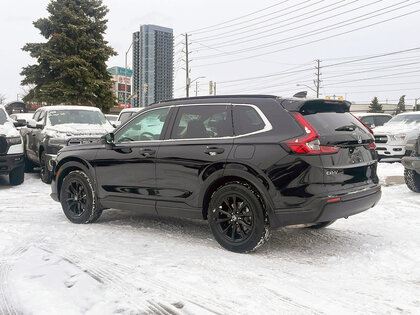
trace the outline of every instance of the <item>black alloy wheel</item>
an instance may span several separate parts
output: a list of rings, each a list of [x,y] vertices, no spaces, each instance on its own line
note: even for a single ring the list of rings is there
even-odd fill
[[[64,179],[61,186],[60,200],[64,213],[69,220],[74,223],[90,223],[95,221],[100,217],[102,210],[97,207],[95,192],[90,178],[82,171],[71,171]]]
[[[46,155],[44,150],[41,154],[40,163],[41,168],[40,173],[41,181],[47,184],[50,184],[52,180],[52,175],[48,168],[46,164]]]
[[[65,202],[69,212],[75,217],[79,217],[86,211],[87,207],[87,192],[82,182],[77,179],[71,182],[70,182],[65,191],[65,195],[63,197],[63,201]]]
[[[253,228],[254,222],[253,214],[250,210],[250,206],[246,200],[240,196],[235,194],[226,197],[219,201],[219,206],[216,207],[215,218],[215,222],[219,231],[233,242],[240,242],[249,237]]]
[[[262,245],[269,238],[269,228],[268,219],[266,219],[263,205],[257,192],[248,184],[239,182],[229,182],[218,189],[213,195],[210,202],[208,210],[208,218],[211,229],[215,238],[221,246],[229,250],[240,253],[252,251]]]

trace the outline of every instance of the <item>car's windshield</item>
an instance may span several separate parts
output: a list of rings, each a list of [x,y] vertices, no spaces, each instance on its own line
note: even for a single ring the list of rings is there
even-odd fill
[[[65,124],[85,124],[102,125],[108,123],[105,117],[102,112],[90,110],[54,110],[49,112],[48,117],[49,121],[52,126],[56,125]]]
[[[3,109],[0,109],[0,125],[2,125],[6,123],[8,121],[6,113]]]
[[[402,114],[396,116],[390,120],[389,120],[387,124],[416,124],[420,123],[420,114],[416,114],[406,115]]]

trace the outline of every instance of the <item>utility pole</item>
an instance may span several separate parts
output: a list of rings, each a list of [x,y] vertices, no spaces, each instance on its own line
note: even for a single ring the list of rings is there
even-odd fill
[[[316,71],[316,80],[314,80],[314,81],[316,88],[316,97],[319,98],[320,81],[321,83],[320,77],[321,73],[320,72],[320,61],[318,58],[316,61],[317,65],[316,66],[317,73]]]
[[[196,96],[198,96],[198,81],[196,81],[195,95]]]
[[[188,35],[186,32],[185,37],[185,54],[186,54],[185,58],[186,68],[185,67],[186,73],[186,96],[188,99],[189,95],[190,82],[189,73],[189,49],[188,44],[189,46],[188,39]]]
[[[214,91],[214,95],[217,95],[216,90],[216,82],[214,82],[213,85]]]

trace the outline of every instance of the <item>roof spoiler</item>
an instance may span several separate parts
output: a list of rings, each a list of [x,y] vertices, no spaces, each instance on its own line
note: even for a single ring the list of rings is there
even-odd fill
[[[332,100],[316,99],[312,100],[290,99],[285,99],[281,101],[281,105],[287,110],[291,112],[299,112],[303,114],[311,114],[325,112],[335,112],[340,113],[349,112],[351,104],[349,101]]]

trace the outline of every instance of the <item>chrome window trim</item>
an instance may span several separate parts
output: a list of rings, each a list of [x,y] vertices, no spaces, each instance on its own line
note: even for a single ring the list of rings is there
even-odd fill
[[[139,116],[143,115],[150,111],[166,108],[171,108],[191,106],[213,105],[238,106],[248,106],[253,108],[258,114],[265,124],[264,128],[250,133],[239,135],[223,137],[198,138],[176,139],[152,140],[137,141],[125,142],[120,142],[115,144],[134,144],[138,143],[141,144],[155,142],[168,142],[191,141],[219,140],[217,139],[224,140],[235,139],[257,134],[264,133],[272,130],[273,128],[271,124],[263,112],[257,106],[253,104],[239,103],[231,104],[233,103],[201,103],[197,104],[186,104],[172,105],[164,106],[147,110],[143,110]],[[121,130],[131,119],[123,124],[119,130]]]

